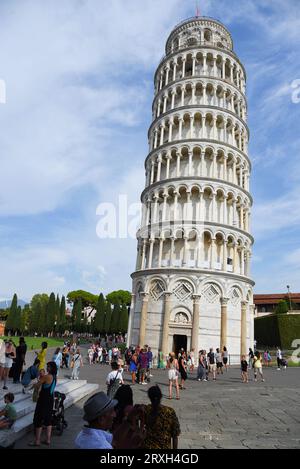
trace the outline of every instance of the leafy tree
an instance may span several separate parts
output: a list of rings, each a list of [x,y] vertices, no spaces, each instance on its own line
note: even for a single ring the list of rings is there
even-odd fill
[[[275,313],[278,314],[284,314],[288,312],[289,310],[289,306],[286,300],[280,300],[277,305],[275,309]]]
[[[19,330],[22,335],[24,335],[26,331],[27,325],[27,318],[28,312],[24,307],[23,311],[19,305],[20,310],[19,315],[20,313],[20,326]]]
[[[68,303],[73,303],[74,305],[77,300],[81,299],[82,305],[83,308],[90,307],[92,308],[91,312],[95,309],[97,304],[98,298],[98,296],[86,291],[80,290],[76,290],[78,291],[72,291],[67,294],[67,299]]]
[[[105,313],[104,331],[106,333],[110,333],[111,331],[111,325],[112,315],[111,304],[108,302],[106,302],[105,308],[106,314]]]
[[[99,296],[96,309],[96,313],[94,318],[93,327],[93,331],[97,334],[103,333],[104,332],[105,312],[105,301],[102,292]]]
[[[36,307],[39,302],[43,307],[47,307],[49,301],[49,297],[48,294],[44,293],[42,294],[35,294],[32,298],[30,305],[32,312]]]
[[[47,328],[46,317],[47,319],[46,310],[47,306],[44,304],[40,302],[35,305],[37,318],[38,320],[37,331],[38,333],[43,335],[44,334],[47,332]]]
[[[131,294],[129,291],[123,290],[117,290],[119,291],[114,291],[106,295],[106,300],[110,302],[110,303],[114,305],[118,303],[119,304],[121,305],[124,304],[128,306],[131,304]]]

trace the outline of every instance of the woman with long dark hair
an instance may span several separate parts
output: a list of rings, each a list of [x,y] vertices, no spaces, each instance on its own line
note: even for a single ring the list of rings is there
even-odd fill
[[[152,404],[145,406],[145,419],[146,435],[143,447],[147,449],[178,449],[178,437],[180,433],[180,427],[178,419],[175,412],[172,408],[162,405],[161,406],[162,394],[158,385],[150,387],[148,391],[148,396]]]
[[[121,385],[118,389],[113,398],[118,401],[118,403],[115,408],[116,416],[114,420],[113,430],[123,423],[124,419],[126,419],[130,413],[133,409],[133,394],[132,389],[130,385]]]
[[[15,383],[19,383],[20,381],[20,377],[24,363],[25,363],[25,357],[27,349],[27,346],[25,342],[24,337],[20,337],[19,340],[19,344],[16,348],[16,356],[14,369],[13,374],[13,382]]]
[[[43,426],[46,426],[47,436],[46,440],[42,441],[43,444],[50,445],[52,426],[52,413],[54,401],[54,392],[56,384],[57,378],[57,367],[55,362],[47,362],[47,374],[40,378],[36,386],[40,388],[39,396],[38,398],[33,421],[35,432],[35,441],[29,444],[29,446],[40,446],[41,442],[41,435]]]

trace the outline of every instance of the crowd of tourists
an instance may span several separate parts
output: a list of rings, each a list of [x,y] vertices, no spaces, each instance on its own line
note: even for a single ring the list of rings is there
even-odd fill
[[[167,373],[169,399],[173,399],[173,388],[176,400],[180,400],[180,391],[186,389],[187,380],[192,377],[200,382],[215,381],[217,376],[227,372],[229,365],[229,354],[226,347],[199,351],[197,358],[194,349],[188,352],[181,348],[178,354],[171,352],[166,358],[160,349],[155,357],[148,345],[125,348],[110,344],[97,341],[88,347],[86,362],[91,365],[109,365],[111,369],[106,376],[106,392],[97,393],[86,401],[84,408],[84,420],[88,423],[76,438],[75,447],[80,448],[129,448],[164,449],[177,448],[180,428],[175,411],[170,407],[162,405],[162,392],[158,385],[148,388],[149,405],[134,405],[133,401],[132,386],[136,384],[145,385],[150,383],[154,368],[165,369]],[[12,377],[13,383],[21,383],[23,394],[32,391],[33,399],[36,403],[33,421],[35,438],[29,445],[38,447],[42,444],[49,446],[51,441],[54,395],[59,373],[62,368],[71,370],[70,379],[79,379],[80,370],[85,362],[77,343],[66,341],[62,347],[56,348],[50,362],[46,362],[48,346],[46,342],[42,342],[40,351],[37,352],[33,364],[25,369],[25,358],[27,350],[25,340],[21,337],[16,347],[12,339],[4,341],[0,338],[0,381],[3,381],[3,389],[8,391],[8,378]],[[254,374],[254,381],[264,381],[262,366],[270,366],[269,351],[261,352],[249,349],[248,356],[241,356],[241,378],[244,383],[248,383],[251,369]],[[11,428],[17,417],[14,401],[15,397],[11,391],[4,395],[4,407],[0,412],[0,429]],[[277,348],[276,357],[278,370],[285,369],[287,365],[281,350]],[[124,372],[129,373],[131,385],[124,384]],[[42,433],[43,427],[46,431],[44,439]]]

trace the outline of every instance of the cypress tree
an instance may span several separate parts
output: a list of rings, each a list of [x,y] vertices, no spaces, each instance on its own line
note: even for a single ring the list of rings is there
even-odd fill
[[[18,302],[17,298],[17,294],[14,294],[13,299],[11,305],[9,309],[9,313],[7,318],[5,328],[8,333],[9,330],[12,334],[16,329],[16,327],[18,320],[17,318],[18,314],[18,309],[17,302]]]
[[[105,317],[104,328],[104,332],[107,334],[111,332],[111,325],[112,315],[111,306],[109,302],[106,302],[105,309],[106,312]]]
[[[54,327],[55,318],[56,304],[55,294],[52,292],[50,295],[49,302],[47,307],[46,318],[46,332],[48,333],[52,331],[53,331]]]
[[[82,322],[81,324],[82,312],[82,301],[80,297],[75,303],[73,309],[74,328],[75,331],[77,332],[81,332],[81,328]]]
[[[17,308],[15,320],[15,332],[16,332],[20,333],[22,329],[22,310],[21,306],[18,306]],[[25,324],[24,322],[24,326],[25,328]]]
[[[59,332],[63,334],[65,332],[67,324],[66,311],[66,305],[65,298],[63,295],[61,301],[59,314],[58,327]]]
[[[105,301],[102,292],[99,296],[96,309],[96,312],[93,324],[93,330],[96,334],[103,333],[104,331],[105,311]]]
[[[56,331],[58,331],[58,325],[60,318],[60,299],[58,294],[57,294],[55,306],[55,317],[56,327]]]
[[[123,334],[127,333],[128,327],[128,309],[126,305],[124,303],[121,308],[120,317],[120,332]]]
[[[116,333],[120,332],[120,322],[119,324],[120,318],[120,311],[121,309],[119,303],[116,303],[114,306],[112,314],[111,327],[111,333]]]

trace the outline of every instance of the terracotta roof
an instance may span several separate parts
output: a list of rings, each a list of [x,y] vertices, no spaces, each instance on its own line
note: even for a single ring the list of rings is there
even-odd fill
[[[290,293],[290,295],[287,294],[289,293],[283,293],[281,294],[254,294],[254,302],[256,305],[261,304],[277,304],[279,301],[288,297],[295,303],[300,303],[300,293]]]

